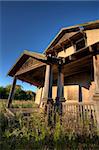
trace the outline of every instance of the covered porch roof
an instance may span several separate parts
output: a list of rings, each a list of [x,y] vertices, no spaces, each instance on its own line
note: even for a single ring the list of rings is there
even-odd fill
[[[24,51],[17,60],[15,64],[12,66],[7,75],[12,76],[14,76],[16,73],[22,66],[30,57],[37,60],[41,62],[44,62],[46,60],[46,56],[43,54],[30,51],[26,50],[24,50]]]
[[[39,74],[43,74],[41,75],[45,74],[43,73],[45,69],[45,65],[47,65],[43,62],[46,62],[46,56],[44,54],[32,52],[33,51],[24,50],[24,51],[21,55],[16,62],[9,71],[7,75],[12,76],[12,77],[16,76],[17,78],[18,79],[22,81],[24,81],[31,84],[36,86],[40,86],[41,82],[39,82],[39,80],[42,81],[42,78],[41,80],[39,76],[39,79],[37,78],[38,74],[38,70],[39,70]]]

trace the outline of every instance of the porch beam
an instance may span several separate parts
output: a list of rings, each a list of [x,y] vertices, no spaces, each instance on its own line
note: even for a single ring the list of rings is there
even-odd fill
[[[44,88],[43,97],[41,101],[42,101],[42,105],[47,103],[48,99],[52,99],[52,84],[53,80],[52,73],[52,65],[46,65],[45,79]]]
[[[12,103],[13,95],[14,97],[14,92],[16,84],[17,79],[15,78],[17,77],[14,77],[12,86],[11,87],[11,88],[8,99],[7,107],[10,108]]]
[[[50,65],[50,70],[49,83],[50,81],[49,85],[48,98],[48,99],[52,99],[52,91],[53,79],[53,72],[52,65]]]

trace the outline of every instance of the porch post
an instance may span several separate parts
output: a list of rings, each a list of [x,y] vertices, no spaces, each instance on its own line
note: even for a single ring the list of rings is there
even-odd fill
[[[97,120],[98,130],[99,128],[99,54],[98,54],[94,56],[93,57],[93,61],[94,71],[94,75],[95,87],[95,91],[93,97],[93,99],[95,104],[96,112]]]
[[[79,102],[82,102],[82,87],[83,86],[79,85]]]
[[[16,84],[17,79],[16,78],[15,76],[13,80],[13,81],[9,95],[8,100],[7,107],[10,108],[12,103],[13,95],[14,97],[14,92]]]
[[[59,106],[61,102],[64,102],[65,101],[64,94],[64,74],[62,70],[62,66],[60,64],[58,67],[58,75],[57,88],[57,92],[56,101],[56,105]]]
[[[50,65],[50,71],[49,82],[49,86],[48,99],[52,99],[52,91],[53,79],[53,74],[52,65]]]
[[[42,101],[42,105],[46,104],[49,98],[50,100],[52,97],[52,66],[50,65],[46,65],[46,70],[45,77],[44,90]]]

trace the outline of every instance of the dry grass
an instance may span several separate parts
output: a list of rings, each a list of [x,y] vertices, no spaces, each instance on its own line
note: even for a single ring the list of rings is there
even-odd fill
[[[36,106],[37,105],[33,102],[35,101],[27,100],[28,101],[22,100],[13,100],[12,106],[15,108],[21,108],[19,107],[26,108],[31,108]],[[7,99],[0,99],[0,109],[4,108],[5,106],[6,108],[7,100]]]

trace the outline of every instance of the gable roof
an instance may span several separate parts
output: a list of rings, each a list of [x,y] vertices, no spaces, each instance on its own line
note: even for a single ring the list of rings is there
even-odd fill
[[[80,24],[76,25],[64,28],[62,28],[52,41],[45,50],[44,52],[45,54],[59,41],[65,33],[76,32],[80,31],[82,28],[85,32],[85,30],[90,30],[99,28],[99,20],[95,20],[97,21],[86,22],[88,23]]]
[[[24,51],[21,55],[16,62],[9,71],[7,75],[13,76],[19,69],[26,61],[29,57],[31,57],[35,59],[40,61],[45,60],[46,60],[46,56],[44,54],[33,52],[26,50],[24,50]]]

